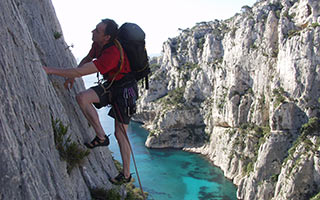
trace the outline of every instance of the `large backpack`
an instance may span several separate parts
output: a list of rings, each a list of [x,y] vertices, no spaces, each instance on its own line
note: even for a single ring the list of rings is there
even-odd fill
[[[145,78],[146,89],[148,89],[148,76],[151,72],[149,65],[147,52],[145,46],[145,34],[143,30],[136,24],[134,23],[125,23],[119,28],[118,39],[120,43],[126,53],[129,60],[132,72],[136,80],[138,81],[144,78]]]

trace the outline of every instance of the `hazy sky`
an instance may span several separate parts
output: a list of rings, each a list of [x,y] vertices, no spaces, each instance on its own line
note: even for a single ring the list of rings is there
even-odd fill
[[[120,25],[125,22],[133,22],[138,24],[146,33],[146,46],[149,54],[159,54],[162,50],[162,45],[168,38],[177,36],[179,34],[178,29],[192,28],[197,22],[210,21],[217,19],[227,19],[240,12],[242,6],[247,5],[252,7],[256,0],[156,0],[124,0],[120,1],[114,0],[52,0],[54,6],[63,31],[63,34],[68,45],[74,44],[72,51],[76,58],[80,59],[87,55],[92,43],[92,34],[91,32],[100,21],[105,18],[113,19]]]

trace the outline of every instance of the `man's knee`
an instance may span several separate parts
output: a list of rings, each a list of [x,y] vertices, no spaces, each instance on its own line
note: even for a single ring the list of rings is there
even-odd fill
[[[79,105],[84,105],[88,103],[85,92],[81,92],[76,95],[76,100]]]
[[[87,90],[79,93],[76,96],[77,103],[81,106],[94,103],[98,103],[100,102],[99,98],[94,90],[90,89]]]

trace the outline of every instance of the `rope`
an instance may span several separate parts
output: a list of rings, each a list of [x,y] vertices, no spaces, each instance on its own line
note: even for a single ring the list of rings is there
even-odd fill
[[[144,200],[146,200],[146,199],[142,186],[140,178],[136,164],[134,155],[128,136],[126,135],[128,134],[124,134],[130,148],[131,154],[135,169],[137,176],[140,189]],[[121,123],[120,129],[121,128],[123,132],[124,133],[126,133],[126,131],[124,127],[123,123],[120,122],[118,118],[117,120],[117,116],[115,112],[116,112],[116,110],[119,115],[122,122],[123,120],[120,110],[119,109],[119,108],[115,102],[114,104],[115,110],[113,110],[114,112],[115,117],[118,122]]]

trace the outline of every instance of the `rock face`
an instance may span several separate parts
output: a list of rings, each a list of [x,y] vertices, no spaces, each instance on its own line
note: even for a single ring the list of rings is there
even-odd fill
[[[151,148],[174,147],[207,155],[238,187],[238,198],[250,200],[309,199],[320,191],[319,153],[320,149],[319,127],[320,109],[319,99],[320,95],[320,4],[318,0],[259,0],[253,7],[243,6],[242,12],[227,20],[220,21],[202,22],[190,29],[182,30],[179,36],[169,39],[164,43],[161,57],[152,60],[153,74],[150,81],[150,89],[142,94],[136,120],[143,122],[150,133],[145,145]]]
[[[0,0],[0,7],[1,12],[0,19],[0,39],[1,43],[0,50],[0,96],[1,100],[0,111],[0,164],[0,199],[6,200],[11,199],[72,199],[76,200],[81,199],[85,200],[92,199],[88,188],[102,187],[109,190],[112,186],[108,181],[108,174],[113,176],[117,173],[109,150],[106,148],[93,150],[81,166],[75,168],[67,174],[66,162],[61,159],[55,145],[54,137],[51,119],[60,119],[65,125],[69,125],[68,133],[73,141],[80,144],[93,138],[94,134],[93,129],[89,127],[75,100],[75,94],[85,88],[81,79],[77,80],[73,90],[68,91],[63,88],[63,79],[52,76],[48,77],[42,69],[42,65],[67,67],[76,66],[75,60],[63,38],[59,33],[62,33],[61,29],[55,14],[54,8],[49,0],[42,1],[20,0]]]

